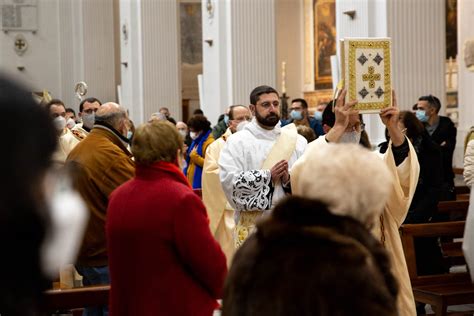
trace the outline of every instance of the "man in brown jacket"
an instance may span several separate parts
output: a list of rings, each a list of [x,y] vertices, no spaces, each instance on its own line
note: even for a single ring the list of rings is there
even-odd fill
[[[119,186],[133,177],[135,169],[131,154],[127,148],[128,142],[127,135],[129,127],[129,122],[126,111],[116,103],[107,103],[102,105],[96,113],[95,124],[88,137],[78,144],[68,156],[66,165],[70,168],[74,185],[88,206],[90,217],[76,266],[77,270],[83,277],[83,285],[109,284],[108,259],[106,249],[105,227],[106,211],[110,193]],[[108,315],[106,306],[96,309],[88,308],[85,315]]]

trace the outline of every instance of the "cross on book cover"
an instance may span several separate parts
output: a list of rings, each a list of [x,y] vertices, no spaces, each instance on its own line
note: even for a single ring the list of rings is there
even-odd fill
[[[390,38],[346,38],[341,41],[341,52],[342,78],[344,78],[345,84],[347,91],[346,102],[357,99],[358,103],[355,108],[362,113],[378,113],[382,109],[392,105],[391,51],[391,42]]]

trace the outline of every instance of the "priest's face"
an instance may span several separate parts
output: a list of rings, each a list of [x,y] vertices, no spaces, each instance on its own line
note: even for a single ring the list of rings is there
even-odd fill
[[[263,128],[269,129],[273,129],[280,119],[279,110],[280,112],[280,101],[278,96],[276,93],[260,94],[259,98],[254,107],[252,107],[257,121]]]

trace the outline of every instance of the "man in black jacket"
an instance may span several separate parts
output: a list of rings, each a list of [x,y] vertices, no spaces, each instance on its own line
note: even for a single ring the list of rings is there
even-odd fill
[[[453,153],[455,148],[457,130],[450,118],[448,117],[438,115],[441,105],[440,100],[436,97],[431,95],[419,97],[416,115],[424,124],[427,131],[430,135],[433,141],[439,145],[442,153],[443,167],[443,189],[439,200],[455,200],[454,183],[454,174],[452,168]]]

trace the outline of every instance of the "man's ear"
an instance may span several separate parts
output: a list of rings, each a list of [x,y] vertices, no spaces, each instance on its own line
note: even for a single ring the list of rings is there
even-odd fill
[[[251,105],[250,103],[249,108],[253,116],[255,116],[255,114],[256,106],[252,104]]]

